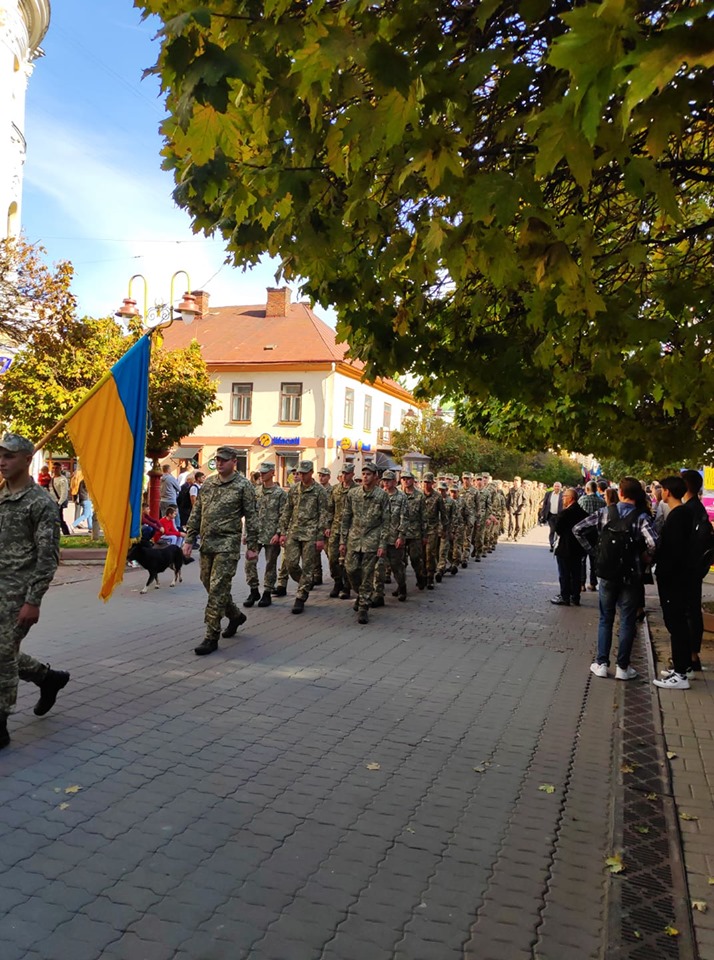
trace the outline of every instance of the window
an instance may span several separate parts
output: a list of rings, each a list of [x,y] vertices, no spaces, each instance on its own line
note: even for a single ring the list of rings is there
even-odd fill
[[[301,458],[300,453],[291,453],[287,454],[277,454],[278,464],[278,476],[280,484],[284,487],[288,485],[288,481],[292,470],[296,469]]]
[[[391,418],[392,408],[391,404],[385,402],[384,407],[383,426],[386,430],[391,428]]]
[[[363,432],[371,432],[372,408],[372,397],[368,395],[365,398],[363,424]]]
[[[252,383],[233,383],[231,395],[231,420],[235,421],[250,422],[252,414],[252,391],[253,387]]]
[[[280,421],[286,423],[297,423],[301,422],[301,409],[302,383],[282,383],[280,397]]]
[[[345,396],[344,417],[344,425],[348,427],[353,426],[354,420],[354,404],[355,396],[353,388],[346,388]]]

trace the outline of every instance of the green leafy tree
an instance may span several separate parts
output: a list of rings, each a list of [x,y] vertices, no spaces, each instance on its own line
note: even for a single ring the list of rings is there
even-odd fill
[[[70,288],[73,270],[69,262],[63,262],[50,269],[43,259],[44,249],[30,244],[22,237],[0,239],[0,344],[6,347],[16,347],[54,323],[56,318],[73,315],[76,303]]]
[[[167,97],[165,164],[176,176],[175,200],[190,212],[196,230],[223,235],[236,265],[254,264],[265,251],[280,259],[280,272],[318,302],[337,304],[340,332],[372,377],[410,370],[421,378],[423,394],[471,398],[477,409],[487,399],[528,411],[524,434],[570,448],[649,458],[664,447],[673,456],[707,451],[714,441],[710,266],[714,233],[711,93],[714,76],[714,21],[711,2],[608,0],[578,4],[540,0],[412,0],[408,3],[367,0],[213,0],[135,0],[135,6],[164,20],[157,66]]]

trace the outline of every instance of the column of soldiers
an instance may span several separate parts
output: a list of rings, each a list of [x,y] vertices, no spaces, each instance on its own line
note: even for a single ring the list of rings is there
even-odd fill
[[[328,468],[322,468],[315,479],[312,460],[298,463],[295,482],[286,491],[274,482],[275,465],[263,463],[254,488],[242,477],[239,482],[252,488],[241,499],[239,514],[245,529],[242,542],[248,546],[245,568],[249,592],[243,606],[270,606],[273,597],[286,596],[289,578],[298,584],[291,613],[302,615],[312,590],[323,583],[322,552],[326,554],[332,585],[329,597],[352,601],[358,624],[369,623],[369,610],[384,606],[386,585],[395,584],[391,595],[402,603],[408,598],[407,569],[411,565],[418,590],[434,590],[447,574],[454,576],[472,560],[478,563],[494,551],[502,534],[513,540],[525,534],[536,522],[542,486],[515,478],[512,485],[494,479],[488,474],[423,474],[420,488],[410,470],[401,471],[401,490],[394,471],[384,471],[380,480],[375,463],[363,463],[361,479],[355,480],[353,464],[344,464],[334,485]],[[207,610],[207,639],[196,652],[206,653],[216,649],[221,614],[230,621],[222,636],[232,636],[243,621],[223,583],[220,596],[212,597],[209,579],[204,579],[209,595]],[[211,531],[202,529],[200,508],[187,539],[189,545],[198,534],[211,543]],[[261,551],[266,559],[262,589],[257,564]],[[230,472],[217,481],[217,491],[234,478]],[[284,558],[278,572],[281,546]]]

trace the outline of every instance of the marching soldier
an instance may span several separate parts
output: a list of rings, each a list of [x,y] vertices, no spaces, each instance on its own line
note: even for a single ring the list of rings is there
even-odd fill
[[[441,498],[444,506],[445,520],[441,527],[439,534],[439,548],[437,568],[435,578],[437,582],[441,582],[448,566],[452,575],[456,573],[458,569],[452,562],[453,544],[458,529],[456,521],[457,504],[449,497],[449,486],[445,479],[438,483],[438,494]]]
[[[277,563],[280,553],[279,525],[281,513],[288,493],[274,482],[275,465],[265,461],[260,467],[261,482],[255,486],[258,532],[258,545],[255,559],[246,558],[245,565],[246,580],[250,588],[250,594],[242,606],[251,608],[257,601],[260,608],[271,605],[271,591],[276,587]],[[264,552],[266,564],[264,578],[264,590],[261,598],[257,565],[261,548]]]
[[[345,573],[344,560],[340,554],[340,547],[341,525],[345,501],[348,494],[357,485],[354,480],[354,464],[348,463],[343,466],[337,482],[332,488],[328,507],[329,522],[328,533],[328,558],[330,569],[330,574],[333,580],[333,587],[329,595],[332,598],[349,599],[351,595],[349,581]]]
[[[404,471],[401,475],[401,479],[404,485],[404,494],[407,502],[406,507],[406,554],[415,572],[418,589],[423,590],[427,583],[424,564],[424,548],[426,544],[426,522],[424,496],[415,486],[415,479],[411,471]]]
[[[423,475],[423,491],[425,506],[426,536],[426,565],[427,589],[434,590],[434,580],[438,563],[439,545],[439,528],[446,528],[448,536],[448,524],[443,500],[439,493],[434,489],[434,473],[428,472]]]
[[[298,583],[298,589],[292,610],[294,614],[302,614],[313,583],[316,556],[324,547],[325,531],[329,528],[328,505],[327,496],[322,486],[313,479],[313,461],[299,461],[296,471],[298,479],[289,490],[281,516],[280,525],[280,544],[285,547],[285,557],[291,578]]]
[[[318,481],[325,491],[327,495],[329,503],[333,487],[330,481],[331,477],[331,471],[324,465],[318,472]],[[315,576],[313,585],[318,586],[323,584],[322,558],[322,553],[316,553],[315,564]]]
[[[388,521],[387,493],[378,486],[376,465],[367,461],[362,467],[362,485],[350,491],[345,501],[341,525],[340,553],[345,559],[345,568],[350,582],[357,595],[354,607],[358,612],[358,624],[368,624],[368,609],[371,603],[374,585],[375,567],[378,559],[383,556],[386,548]]]
[[[407,596],[406,579],[404,561],[404,548],[406,541],[406,498],[402,491],[397,489],[395,472],[387,469],[382,476],[388,507],[386,546],[385,556],[378,559],[375,575],[375,596],[372,601],[372,607],[384,606],[384,589],[386,581],[386,571],[388,563],[398,587],[392,594],[400,601],[405,601]]]

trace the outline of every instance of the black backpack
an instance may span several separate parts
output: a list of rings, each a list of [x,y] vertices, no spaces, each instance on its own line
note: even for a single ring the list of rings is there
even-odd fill
[[[696,519],[693,533],[694,545],[695,569],[703,580],[714,562],[714,527],[703,511],[701,516]]]
[[[609,505],[608,510],[608,522],[601,529],[596,552],[596,575],[605,580],[618,582],[623,585],[632,585],[642,581],[642,568],[640,557],[639,535],[636,529],[639,513],[635,508],[625,518],[621,517],[616,505]]]
[[[181,524],[183,525],[187,523],[192,511],[192,507],[190,495],[190,489],[193,484],[186,481],[181,487],[177,497],[177,506]]]

